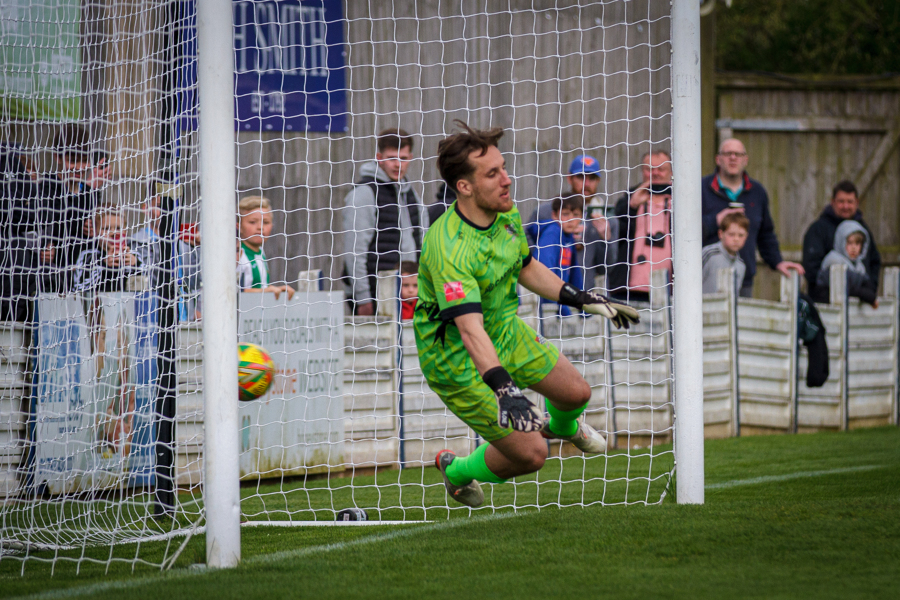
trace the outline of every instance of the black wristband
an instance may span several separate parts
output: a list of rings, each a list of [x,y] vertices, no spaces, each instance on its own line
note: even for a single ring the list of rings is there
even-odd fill
[[[495,392],[504,386],[514,382],[506,369],[501,366],[497,366],[485,372],[482,377],[484,382]]]
[[[574,307],[578,309],[582,309],[584,304],[583,298],[584,292],[565,282],[559,293],[559,304]]]

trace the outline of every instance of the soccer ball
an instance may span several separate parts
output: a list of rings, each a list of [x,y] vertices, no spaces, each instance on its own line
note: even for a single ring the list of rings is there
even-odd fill
[[[239,359],[238,372],[239,400],[244,401],[249,401],[257,399],[267,391],[274,377],[274,362],[264,349],[254,344],[239,344]]]

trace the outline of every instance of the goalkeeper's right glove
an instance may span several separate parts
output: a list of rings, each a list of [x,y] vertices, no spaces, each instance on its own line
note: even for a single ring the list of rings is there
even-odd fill
[[[628,329],[632,323],[640,323],[638,311],[626,304],[614,302],[602,295],[592,291],[582,291],[565,282],[559,293],[559,303],[577,308],[586,312],[603,316],[611,320],[616,327]]]
[[[543,424],[543,415],[538,409],[521,391],[512,380],[510,375],[501,365],[491,369],[484,373],[483,380],[494,392],[498,402],[498,424],[504,428],[511,426],[514,430],[526,432],[539,431]]]

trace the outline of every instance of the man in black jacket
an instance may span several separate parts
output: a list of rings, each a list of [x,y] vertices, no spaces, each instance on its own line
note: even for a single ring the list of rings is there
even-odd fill
[[[833,247],[836,229],[842,221],[851,219],[860,223],[868,231],[870,246],[864,262],[869,279],[877,290],[881,264],[881,258],[876,246],[874,237],[870,228],[864,221],[859,206],[858,191],[854,184],[845,179],[834,186],[830,204],[826,206],[819,217],[809,228],[804,236],[802,261],[806,274],[809,296],[816,302],[828,302],[828,288],[817,289],[816,280],[824,258]]]
[[[738,139],[732,138],[723,142],[716,157],[717,171],[702,180],[702,202],[703,246],[718,243],[718,225],[727,214],[739,212],[745,214],[750,222],[748,239],[740,254],[746,266],[746,275],[741,285],[740,296],[751,297],[756,267],[756,253],[757,247],[764,261],[773,269],[788,277],[790,269],[796,270],[802,275],[805,271],[800,264],[783,260],[770,212],[768,195],[762,184],[746,175],[748,156],[744,145]]]
[[[39,246],[40,236],[37,222],[38,206],[38,186],[32,158],[17,147],[1,146],[0,151],[0,321],[29,321],[33,313],[33,299],[37,291],[37,276],[40,262],[41,250]]]
[[[109,174],[109,167],[101,152],[94,151],[88,130],[79,124],[69,123],[60,127],[55,140],[56,171],[40,183],[41,209],[39,217],[43,249],[50,257],[48,272],[40,279],[40,291],[66,293],[72,290],[75,264],[82,251],[92,246],[94,234],[91,217],[100,202],[99,189]]]

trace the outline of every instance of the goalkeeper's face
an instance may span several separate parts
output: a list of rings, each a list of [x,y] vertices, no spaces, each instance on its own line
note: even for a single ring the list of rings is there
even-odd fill
[[[475,170],[471,177],[470,183],[473,200],[478,207],[485,211],[497,213],[505,213],[512,209],[513,203],[510,193],[511,180],[506,170],[504,158],[496,146],[490,146],[484,156],[479,156],[477,151],[470,154],[468,160],[475,166]]]

